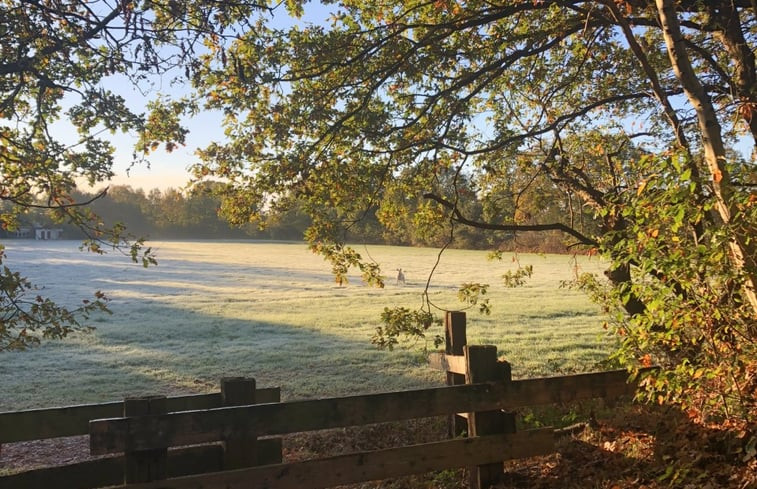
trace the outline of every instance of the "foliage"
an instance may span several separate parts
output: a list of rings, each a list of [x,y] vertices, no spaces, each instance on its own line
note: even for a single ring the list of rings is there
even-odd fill
[[[516,254],[512,258],[513,263],[517,263],[517,268],[514,270],[509,270],[502,275],[503,284],[509,288],[513,288],[525,285],[527,281],[533,274],[533,266],[531,265],[521,266],[520,262]],[[491,260],[503,260],[503,254],[501,250],[497,250],[490,253],[489,258]]]
[[[214,44],[194,80],[198,96],[205,97],[207,107],[226,111],[229,142],[208,147],[194,170],[198,179],[224,177],[224,196],[239,221],[262,219],[267,212],[297,203],[314,219],[307,235],[315,249],[339,258],[337,276],[361,262],[354,254],[336,255],[355,223],[370,214],[403,236],[410,222],[423,236],[441,236],[438,246],[447,247],[466,228],[489,232],[494,250],[523,233],[562,232],[567,246],[601,251],[611,264],[600,294],[608,310],[615,313],[622,345],[617,358],[631,367],[660,360],[666,366],[659,378],[669,382],[662,399],[690,407],[694,398],[728,405],[726,416],[741,427],[754,422],[749,399],[736,400],[753,377],[751,334],[757,313],[754,231],[750,212],[754,186],[741,186],[737,176],[754,173],[753,162],[741,165],[726,148],[739,139],[752,146],[757,131],[757,75],[754,62],[755,14],[753,2],[586,1],[458,2],[343,1],[333,3],[328,22],[281,28],[263,21],[233,42]],[[385,315],[390,331],[425,335],[424,322],[397,309]],[[310,5],[293,0],[289,11],[307,12]],[[464,301],[478,300],[470,283],[463,292]],[[526,270],[504,278],[517,284]],[[426,299],[418,314],[431,312]],[[699,328],[690,322],[707,319]]]
[[[355,251],[352,247],[334,244],[315,243],[311,245],[311,250],[316,253],[324,256],[324,259],[330,262],[332,266],[332,271],[336,283],[341,286],[348,282],[347,273],[351,267],[358,267],[362,273],[363,280],[367,283],[381,288],[385,287],[383,278],[380,274],[380,269],[377,263],[369,262],[364,262],[360,254]]]
[[[643,397],[653,402],[679,404],[692,419],[702,423],[730,427],[738,431],[750,429],[749,421],[757,419],[757,330],[748,306],[738,294],[746,274],[729,266],[728,246],[733,234],[728,229],[708,227],[698,231],[715,205],[711,196],[704,195],[686,167],[686,155],[672,154],[665,157],[641,159],[636,170],[647,177],[630,198],[630,203],[619,209],[629,226],[627,232],[608,240],[606,255],[614,257],[616,267],[629,262],[638,264],[634,272],[641,277],[626,287],[613,287],[592,277],[583,277],[580,283],[612,311],[609,325],[622,341],[614,356],[623,365],[635,367],[657,364],[664,368],[643,380]],[[741,191],[737,197],[739,212],[733,221],[753,235],[757,232],[757,199],[749,191]],[[630,316],[616,308],[629,300],[631,294],[645,305],[643,312]]]
[[[125,97],[132,87],[148,93],[153,83],[174,72],[189,76],[205,37],[225,33],[233,22],[239,27],[244,25],[243,19],[264,7],[253,2],[228,4],[213,2],[161,2],[57,0],[49,1],[8,0],[0,3],[0,229],[13,233],[33,211],[39,211],[56,224],[70,223],[87,236],[84,248],[100,254],[109,248],[122,250],[134,260],[147,264],[155,262],[150,252],[120,226],[107,227],[85,206],[103,195],[79,201],[75,191],[77,183],[97,184],[113,176],[114,148],[108,135],[118,132],[136,132],[140,141],[133,156],[136,164],[163,142],[168,151],[185,142],[186,131],[177,123],[186,105],[177,101],[148,104],[148,116],[132,109]],[[48,301],[17,301],[30,287],[24,279],[8,271],[3,282],[0,316],[5,319],[0,351],[37,342],[14,318],[31,318],[42,329],[47,321],[52,329],[51,337],[64,336],[78,325],[75,313]]]
[[[88,318],[90,314],[96,311],[107,311],[107,298],[99,291],[95,293],[94,300],[83,300],[79,307],[72,309],[59,306],[49,299],[36,294],[36,288],[26,279],[3,264],[5,257],[4,247],[0,247],[0,283],[0,351],[21,350],[40,343],[41,339],[62,338],[74,331],[84,331],[88,329],[79,321],[79,317]]]
[[[489,286],[488,284],[470,283],[463,283],[458,292],[458,299],[469,307],[475,306],[477,305],[481,314],[490,314],[491,310],[488,298],[483,298],[487,293]]]
[[[526,283],[527,279],[531,277],[533,273],[533,267],[527,266],[528,267],[519,268],[514,271],[507,271],[503,276],[503,281],[506,287],[516,287],[524,285]]]
[[[381,315],[383,326],[378,326],[374,335],[370,340],[379,348],[391,350],[399,343],[399,338],[401,334],[416,338],[424,338],[427,332],[432,325],[441,325],[441,320],[437,318],[430,312],[422,310],[413,310],[403,307],[390,308],[386,307]],[[437,347],[445,341],[438,333],[433,338],[434,347]]]

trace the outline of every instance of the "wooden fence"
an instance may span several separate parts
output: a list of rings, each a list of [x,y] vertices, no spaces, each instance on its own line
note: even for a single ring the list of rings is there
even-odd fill
[[[0,413],[0,444],[89,434],[89,420],[122,416],[132,400],[128,399],[124,401]],[[32,470],[0,478],[0,489],[22,489],[58,487],[68,489],[85,489],[123,484],[126,456],[121,455],[61,466]],[[223,470],[224,447],[219,444],[192,447],[170,450],[167,462],[168,477]],[[222,379],[222,390],[215,393],[164,398],[166,410],[172,412],[193,410],[216,409],[234,403],[228,392],[230,384],[238,384],[239,378]],[[269,439],[258,445],[259,463],[281,463],[281,440]],[[280,388],[255,389],[255,401],[262,403],[278,402],[280,398]]]
[[[120,455],[76,465],[37,470],[0,478],[0,489],[49,488],[51,480],[60,481],[60,487],[88,489],[112,484],[131,489],[234,488],[321,488],[461,467],[471,467],[471,488],[485,488],[500,478],[504,460],[552,453],[554,437],[552,428],[516,432],[512,411],[516,408],[594,398],[610,398],[632,393],[635,387],[628,384],[625,370],[512,381],[508,364],[497,360],[496,347],[465,345],[465,316],[461,313],[449,313],[446,320],[447,353],[432,356],[431,363],[447,372],[448,387],[313,400],[278,402],[277,391],[256,390],[252,379],[236,379],[224,382],[220,399],[208,406],[181,405],[178,410],[171,399],[155,397],[126,401],[105,416],[79,413],[77,423],[89,417],[90,450],[93,455]],[[466,436],[422,444],[282,464],[280,440],[260,437],[412,419],[442,415],[454,416],[449,429],[458,436],[464,419]],[[66,411],[79,408],[0,414],[0,443],[38,437],[30,431],[19,430],[26,435],[5,436],[4,429],[13,420],[34,419],[35,413]],[[39,429],[47,437],[82,433],[80,429],[66,431],[64,421],[46,422],[57,429]],[[56,414],[61,421],[67,415]]]

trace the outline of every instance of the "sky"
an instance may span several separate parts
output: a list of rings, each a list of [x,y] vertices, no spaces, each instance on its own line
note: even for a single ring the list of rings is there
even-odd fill
[[[168,188],[184,188],[190,179],[189,168],[198,161],[195,151],[199,148],[205,147],[212,141],[222,141],[224,137],[221,127],[221,118],[215,113],[206,113],[185,121],[185,125],[189,130],[186,145],[179,147],[170,153],[166,152],[162,147],[149,155],[149,164],[143,163],[132,165],[132,152],[137,139],[135,135],[118,134],[113,136],[111,140],[116,149],[114,167],[115,177],[108,182],[99,184],[92,190],[111,185],[128,185],[134,188],[141,188],[147,191],[154,188],[164,190]]]
[[[114,170],[116,175],[110,182],[98,184],[93,190],[99,189],[107,185],[129,185],[135,188],[142,188],[147,191],[151,189],[181,188],[185,187],[190,177],[188,169],[199,160],[194,152],[214,141],[222,142],[224,137],[219,113],[206,112],[184,122],[189,131],[186,146],[177,148],[170,154],[161,149],[151,153],[149,166],[144,164],[132,166],[132,154],[136,136],[117,134],[110,139],[116,148]],[[127,82],[114,79],[113,86],[107,87],[124,97],[132,108],[139,112],[144,111],[144,106],[148,99],[153,98],[162,93],[174,96],[182,96],[182,87],[166,87],[156,86],[153,91],[146,95],[139,92]],[[279,27],[287,27],[297,23],[307,23],[324,24],[329,15],[329,9],[317,2],[311,2],[306,5],[306,16],[301,20],[295,20],[287,16],[283,8],[278,8],[272,23]],[[750,140],[738,145],[746,159],[750,157],[752,142]]]
[[[115,134],[109,139],[116,149],[114,171],[117,175],[108,182],[102,182],[89,190],[97,190],[109,185],[127,185],[147,191],[152,189],[181,188],[185,187],[190,177],[189,168],[198,161],[195,151],[206,146],[213,141],[222,142],[224,138],[221,122],[222,118],[219,113],[207,112],[185,120],[185,125],[189,130],[186,147],[179,147],[169,154],[162,149],[151,153],[149,158],[150,164],[132,165],[132,154],[134,145],[137,139],[136,135]],[[146,102],[161,93],[177,97],[182,95],[181,87],[164,87],[156,86],[149,94],[142,94],[125,79],[113,78],[107,88],[124,97],[131,108],[138,112],[144,112]],[[283,28],[298,23],[309,23],[324,24],[330,13],[329,8],[317,2],[311,2],[306,5],[305,16],[300,20],[293,19],[287,15],[285,9],[281,6],[277,8],[271,24]]]

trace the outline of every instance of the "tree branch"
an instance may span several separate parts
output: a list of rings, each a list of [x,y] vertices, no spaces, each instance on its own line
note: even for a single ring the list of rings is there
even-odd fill
[[[555,230],[561,231],[574,237],[579,240],[581,244],[593,246],[598,246],[598,242],[590,238],[562,223],[539,224],[533,225],[509,224],[495,224],[471,220],[462,215],[462,214],[455,204],[433,193],[425,193],[423,197],[436,202],[448,209],[452,212],[454,221],[474,228],[501,231],[532,232],[539,232]]]

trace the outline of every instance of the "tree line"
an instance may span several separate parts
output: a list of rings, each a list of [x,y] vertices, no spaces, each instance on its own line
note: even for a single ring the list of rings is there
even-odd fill
[[[221,201],[208,191],[209,184],[201,188],[185,191],[174,188],[145,190],[123,185],[114,185],[100,192],[93,193],[82,191],[72,192],[73,198],[80,202],[88,202],[83,208],[95,219],[105,227],[110,228],[118,224],[123,225],[131,235],[152,239],[240,239],[244,238],[277,239],[302,239],[302,226],[297,229],[296,223],[283,223],[265,230],[250,226],[246,228],[230,226],[218,213]],[[87,229],[39,210],[31,210],[19,218],[17,229],[25,227],[49,227],[62,228],[64,239],[87,239]],[[12,237],[17,233],[9,229],[5,231],[6,237]]]
[[[224,186],[214,182],[206,182],[190,189],[173,188],[144,190],[126,185],[113,185],[99,192],[73,191],[70,195],[78,202],[86,202],[92,217],[105,227],[123,225],[131,235],[148,239],[250,239],[302,241],[313,221],[299,204],[285,210],[265,212],[263,219],[254,223],[231,225],[223,213],[223,198],[219,193]],[[387,209],[369,209],[361,219],[346,227],[344,237],[346,241],[359,243],[475,249],[496,249],[505,251],[564,253],[569,250],[567,237],[557,231],[546,232],[541,235],[505,231],[493,232],[466,226],[453,226],[448,222],[440,222],[428,227],[421,219],[424,199],[422,195],[411,196],[396,194],[394,210],[401,214],[389,220],[383,219],[383,214],[394,211]],[[558,220],[578,204],[571,196],[554,187],[546,186],[536,199],[530,202],[520,202],[518,207],[522,222],[540,222],[544,220]],[[21,217],[14,228],[0,229],[0,238],[13,239],[19,229],[60,228],[64,239],[87,239],[87,231],[71,221],[56,219],[56,215],[32,208]],[[470,194],[466,206],[467,214],[475,219],[483,219],[487,203],[476,197],[474,187],[457,190]],[[581,215],[582,229],[589,229],[595,225],[593,217],[584,211]],[[502,194],[502,198],[515,199],[514,195]],[[0,202],[0,208],[8,205]]]

